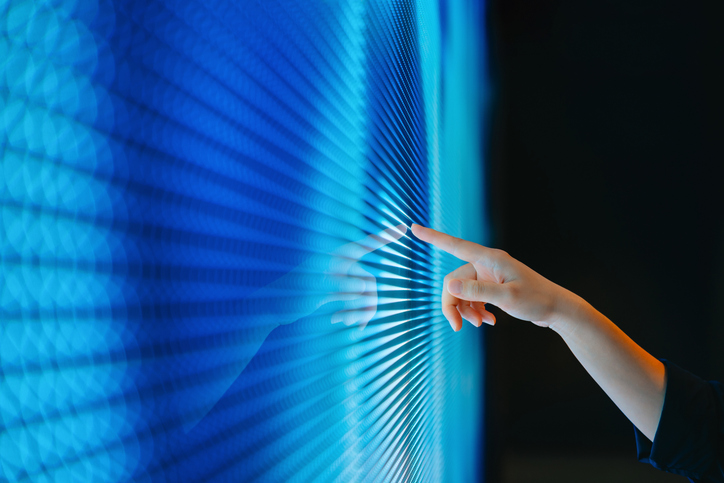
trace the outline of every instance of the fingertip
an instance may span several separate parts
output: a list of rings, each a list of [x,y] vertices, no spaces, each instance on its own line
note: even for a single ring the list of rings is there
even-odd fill
[[[462,318],[458,321],[454,319],[448,318],[446,317],[447,320],[451,327],[454,332],[458,332],[461,329],[462,325]]]
[[[443,306],[442,311],[443,315],[450,325],[453,331],[457,332],[462,325],[462,317],[458,310],[451,306]]]
[[[410,228],[414,235],[415,234],[419,238],[421,234],[423,234],[425,227],[421,225],[414,223],[412,223]]]
[[[458,310],[463,319],[467,321],[475,327],[480,327],[482,320],[482,315],[477,311],[470,306],[462,304],[458,306]]]
[[[454,332],[457,332],[461,330],[463,325],[463,318],[461,314],[460,316],[455,319],[452,323],[452,327]]]
[[[482,320],[487,324],[491,326],[493,326],[496,324],[496,320],[495,316],[491,313],[486,311],[483,315]]]

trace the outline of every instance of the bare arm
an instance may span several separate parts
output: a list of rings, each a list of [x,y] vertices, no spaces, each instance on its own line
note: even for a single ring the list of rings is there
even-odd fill
[[[414,224],[412,230],[417,237],[467,262],[445,278],[442,296],[443,313],[455,331],[460,330],[463,318],[478,326],[485,322],[494,326],[495,318],[485,307],[486,302],[495,305],[510,315],[553,330],[561,336],[580,363],[626,416],[646,437],[653,441],[662,411],[666,385],[664,365],[641,348],[608,319],[580,297],[546,279],[506,253],[469,242]]]
[[[563,316],[549,327],[559,334],[585,369],[625,415],[649,440],[653,441],[658,425],[663,406],[666,385],[664,365],[639,346],[611,321],[582,299],[572,294],[571,313]]]

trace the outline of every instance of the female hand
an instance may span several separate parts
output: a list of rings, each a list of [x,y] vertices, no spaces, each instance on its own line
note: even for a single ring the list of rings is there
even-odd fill
[[[462,329],[462,317],[477,327],[484,322],[494,326],[496,317],[484,308],[486,303],[491,303],[510,315],[519,319],[526,320],[543,327],[551,327],[573,297],[572,293],[550,281],[501,250],[493,249],[454,237],[413,223],[412,231],[418,238],[468,263],[453,271],[445,277],[442,294],[442,307],[443,313],[455,331]]]
[[[650,441],[654,441],[662,411],[667,383],[664,365],[640,347],[608,319],[581,298],[548,280],[502,251],[489,248],[413,224],[412,231],[417,237],[469,263],[445,276],[442,298],[443,313],[456,332],[462,325],[462,316],[478,327],[483,321],[493,325],[496,319],[485,309],[485,303],[492,303],[516,318],[530,321],[540,326],[551,328],[559,334],[585,369],[628,418]]]

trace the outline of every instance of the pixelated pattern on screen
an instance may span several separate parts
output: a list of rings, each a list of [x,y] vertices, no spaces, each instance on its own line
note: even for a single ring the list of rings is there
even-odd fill
[[[483,4],[472,0],[316,0],[212,1],[180,0],[8,0],[0,8],[0,481],[472,481],[482,470],[483,355],[480,333],[471,327],[454,334],[440,312],[442,277],[462,263],[399,231],[399,224],[420,223],[483,243],[487,239],[481,157],[485,100]]]

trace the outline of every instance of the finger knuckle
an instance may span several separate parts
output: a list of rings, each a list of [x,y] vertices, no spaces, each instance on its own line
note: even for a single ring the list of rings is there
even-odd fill
[[[476,299],[483,299],[485,295],[486,289],[485,285],[481,283],[473,283],[470,288],[471,296]]]
[[[507,288],[508,289],[506,292],[511,301],[516,301],[520,299],[521,297],[521,288],[516,284],[514,283],[509,285]]]
[[[510,256],[505,250],[499,249],[494,249],[493,252],[498,259],[505,259],[510,258]]]
[[[455,256],[457,255],[460,247],[460,239],[456,238],[453,238],[450,243],[451,249],[451,253]]]

